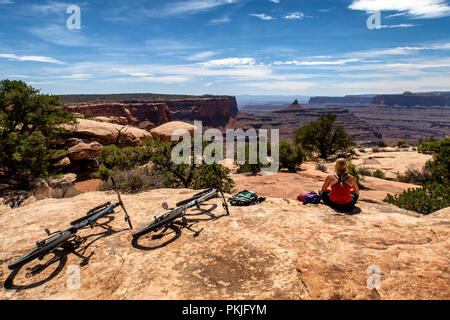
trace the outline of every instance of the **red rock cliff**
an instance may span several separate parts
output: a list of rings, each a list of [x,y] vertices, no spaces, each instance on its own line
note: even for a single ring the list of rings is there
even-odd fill
[[[169,101],[166,102],[172,114],[173,120],[186,121],[199,120],[203,121],[206,126],[224,126],[232,118],[236,117],[238,110],[237,103],[235,97],[206,97],[208,98],[194,99],[188,99]]]
[[[196,120],[202,120],[205,126],[216,126],[223,127],[233,118],[237,115],[238,111],[237,104],[235,97],[223,96],[204,96],[199,98],[171,100],[165,101],[131,101],[90,103],[86,103],[74,105],[69,105],[64,108],[73,113],[86,114],[98,116],[115,117],[122,117],[126,118],[129,125],[138,126],[147,130],[173,120],[189,122]]]
[[[78,113],[86,115],[90,115],[112,117],[125,117],[129,125],[138,126],[145,122],[150,124],[151,128],[152,127],[171,121],[171,114],[166,103],[140,102],[133,103],[111,102],[104,102],[106,103],[84,104],[74,105],[65,107],[67,110],[73,113]]]

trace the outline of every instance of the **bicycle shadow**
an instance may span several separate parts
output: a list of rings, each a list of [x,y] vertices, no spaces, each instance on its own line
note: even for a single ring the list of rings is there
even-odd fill
[[[211,208],[207,209],[197,208],[192,209],[192,211],[198,211],[198,213],[190,213],[184,214],[186,224],[181,223],[183,222],[177,221],[173,222],[165,228],[164,228],[162,232],[153,235],[149,237],[148,233],[135,238],[132,241],[132,246],[137,249],[141,250],[148,251],[159,249],[165,247],[176,240],[181,237],[183,229],[187,229],[195,233],[194,234],[193,237],[198,237],[203,230],[203,228],[198,231],[193,230],[192,227],[202,222],[211,221],[215,221],[227,215],[228,214],[216,215],[211,212],[218,208],[218,204],[210,204]],[[158,240],[164,238],[165,236],[169,236],[169,238],[161,243],[150,246],[146,246],[139,243],[139,239],[146,237],[152,240]],[[198,217],[206,215],[209,218],[197,218],[195,219],[191,217]],[[166,233],[170,228],[171,232],[170,233]],[[170,236],[173,232],[173,237]]]
[[[93,250],[88,256],[84,256],[88,248],[92,246],[96,241],[114,234],[128,230],[129,229],[114,230],[111,226],[107,225],[114,220],[114,216],[109,216],[107,221],[94,225],[95,228],[100,227],[106,231],[89,235],[68,241],[64,246],[56,250],[52,254],[55,256],[45,263],[26,268],[27,271],[26,278],[33,278],[43,273],[56,263],[58,264],[53,272],[47,277],[39,281],[27,284],[15,284],[14,281],[19,273],[27,264],[13,270],[6,279],[3,284],[4,288],[8,290],[17,290],[17,291],[35,288],[41,286],[55,278],[64,268],[67,263],[68,255],[73,254],[83,260],[80,264],[81,267],[85,266],[89,263],[90,259],[95,253]],[[79,230],[83,230],[89,228],[88,225],[87,227]],[[95,237],[94,239],[88,242],[89,239]],[[36,262],[40,260],[32,260]]]

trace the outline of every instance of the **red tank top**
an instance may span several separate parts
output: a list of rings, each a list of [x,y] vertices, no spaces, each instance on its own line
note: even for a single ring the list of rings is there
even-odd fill
[[[351,194],[351,186],[342,181],[342,183],[340,182],[336,183],[336,184],[331,186],[331,191],[330,200],[335,203],[340,204],[346,204],[351,202],[352,201]]]

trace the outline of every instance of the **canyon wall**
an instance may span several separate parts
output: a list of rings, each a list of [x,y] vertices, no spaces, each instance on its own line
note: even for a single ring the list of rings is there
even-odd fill
[[[438,93],[434,94],[428,94],[410,93],[406,92],[403,94],[399,95],[379,95],[373,98],[372,102],[373,104],[382,105],[395,106],[395,105],[411,107],[416,106],[450,106],[450,97]]]
[[[212,126],[223,127],[229,122],[230,118],[234,118],[238,112],[237,103],[235,98],[226,96],[221,97],[211,96],[204,96],[204,97],[184,99],[176,99],[164,101],[144,101],[132,100],[116,102],[102,102],[80,103],[72,105],[65,105],[65,109],[73,113],[92,116],[114,117],[119,118],[126,119],[126,124],[140,127],[148,130],[173,120],[192,122],[195,120],[199,120],[203,121],[205,126]]]
[[[309,104],[325,104],[329,103],[346,104],[364,104],[369,103],[372,101],[372,97],[368,96],[352,96],[348,95],[350,96],[340,97],[326,97],[328,96],[313,97],[309,100]]]
[[[237,103],[235,97],[207,97],[209,98],[195,99],[189,99],[166,101],[165,103],[167,104],[172,115],[172,119],[180,121],[191,122],[194,120],[202,120],[206,126],[213,126],[224,127],[229,122],[230,118],[236,117],[238,110]]]
[[[352,137],[356,141],[360,143],[369,145],[373,144],[378,140],[382,139],[382,135],[377,127],[373,126],[357,117],[346,109],[342,108],[333,108],[307,109],[300,105],[291,105],[290,107],[270,113],[259,115],[255,115],[239,113],[236,118],[236,122],[245,127],[252,127],[256,129],[280,129],[280,139],[284,139],[289,141],[293,140],[295,130],[307,124],[312,121],[316,121],[320,116],[330,113],[337,115],[336,124],[344,126],[346,130]]]
[[[125,118],[127,124],[148,129],[157,126],[157,125],[171,121],[171,114],[167,104],[163,103],[141,102],[128,103],[118,102],[112,102],[110,103],[106,102],[104,103],[84,104],[80,104],[68,106],[65,106],[65,109],[73,113],[76,113],[84,115],[110,117]]]

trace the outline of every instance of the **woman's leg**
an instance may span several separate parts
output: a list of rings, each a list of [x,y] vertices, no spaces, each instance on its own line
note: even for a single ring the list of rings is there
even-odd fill
[[[347,212],[352,211],[356,204],[359,198],[359,195],[355,194],[352,193],[351,195],[352,201],[350,203],[343,205],[341,210],[345,212]]]
[[[357,202],[359,198],[359,195],[357,194],[352,193],[351,195],[352,201],[353,206],[356,205]]]
[[[320,197],[325,204],[331,206],[334,204],[330,199],[330,192],[319,192]]]
[[[319,193],[321,197],[321,198],[325,204],[335,209],[340,211],[347,212],[352,211],[354,207],[359,198],[360,197],[356,194],[351,194],[352,201],[350,203],[346,204],[338,204],[331,201],[329,192],[321,192]]]

